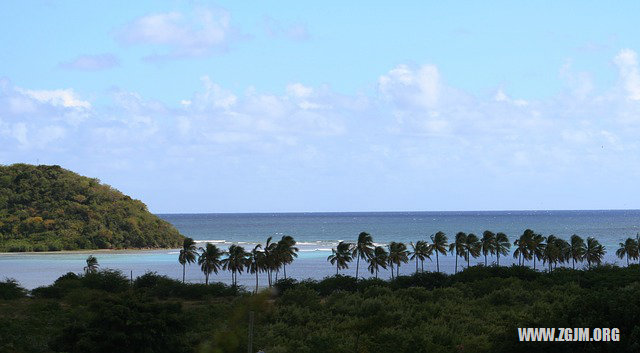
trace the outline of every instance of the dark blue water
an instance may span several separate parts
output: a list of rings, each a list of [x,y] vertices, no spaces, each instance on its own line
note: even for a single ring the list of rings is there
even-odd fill
[[[640,230],[640,210],[616,210],[612,211],[497,211],[475,212],[406,212],[364,213],[290,213],[258,214],[164,214],[158,215],[173,224],[184,234],[198,240],[210,240],[227,243],[247,242],[251,243],[262,242],[269,236],[280,237],[284,234],[291,235],[302,244],[319,242],[333,244],[340,240],[355,239],[361,231],[370,232],[376,242],[385,243],[392,241],[415,242],[439,231],[452,235],[460,231],[479,234],[486,230],[505,233],[512,239],[517,238],[525,229],[529,228],[544,235],[554,235],[567,238],[574,234],[584,237],[594,236],[606,246],[614,246],[627,237],[636,235]]]
[[[283,235],[291,235],[298,241],[299,257],[286,271],[294,278],[321,278],[335,273],[335,269],[325,260],[339,240],[354,241],[361,231],[369,232],[377,243],[383,245],[391,241],[407,242],[421,240],[429,240],[429,235],[442,230],[452,238],[457,231],[480,234],[485,230],[506,233],[513,242],[527,227],[544,235],[552,234],[567,239],[574,233],[586,238],[591,236],[598,239],[606,248],[605,262],[623,264],[614,256],[619,242],[640,232],[640,210],[610,211],[502,211],[480,212],[402,212],[380,213],[306,213],[252,214],[163,214],[159,216],[173,224],[183,234],[197,240],[201,247],[207,242],[212,242],[224,248],[233,243],[243,245],[248,251],[271,235],[277,240]],[[0,254],[0,277],[14,277],[28,288],[49,284],[66,272],[81,272],[88,254],[94,254],[103,268],[118,269],[135,277],[147,271],[156,271],[174,278],[181,278],[182,270],[177,261],[178,250],[103,252]],[[187,280],[194,282],[204,281],[204,277],[195,264],[187,268]],[[440,256],[440,267],[443,272],[454,272],[454,256]],[[240,283],[249,286],[253,285],[255,277],[244,274],[239,277]],[[213,277],[214,281],[229,282],[230,276],[227,272]],[[402,265],[401,274],[407,274],[415,270],[415,264]],[[435,270],[435,261],[425,263],[426,270]],[[508,265],[514,261],[510,257],[501,258],[501,264]],[[353,265],[343,273],[354,275],[355,270]],[[471,261],[471,265],[483,262],[480,258]],[[367,273],[362,266],[359,273]],[[382,277],[388,277],[389,273],[381,273]],[[261,284],[266,280],[261,276]]]

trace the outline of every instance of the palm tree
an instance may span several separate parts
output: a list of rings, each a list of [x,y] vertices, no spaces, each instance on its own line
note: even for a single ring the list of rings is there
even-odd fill
[[[188,262],[190,264],[195,262],[197,253],[196,244],[192,238],[187,237],[183,241],[183,246],[180,251],[179,256],[179,262],[183,267],[183,284],[185,281],[185,270],[186,272],[185,266]]]
[[[437,268],[437,272],[439,272],[439,261],[438,252],[446,256],[447,250],[447,246],[448,246],[447,242],[448,240],[446,235],[443,231],[438,231],[435,235],[431,235],[431,242],[430,247],[432,252],[435,252],[436,256]]]
[[[528,249],[529,258],[533,258],[534,270],[536,269],[536,259],[541,260],[544,256],[546,244],[545,243],[546,238],[540,234],[534,234],[529,240],[527,245]]]
[[[415,259],[416,263],[416,273],[418,273],[418,263],[420,260],[421,266],[421,272],[423,272],[423,264],[425,259],[430,258],[429,246],[426,241],[421,240],[414,244],[412,241],[410,244],[412,249],[409,253],[410,257],[410,261]]]
[[[263,271],[267,273],[268,283],[269,287],[273,286],[272,285],[272,272],[280,267],[277,249],[277,243],[272,243],[272,237],[268,237],[265,244],[264,250],[264,254],[265,258],[263,264]]]
[[[586,247],[583,239],[579,235],[573,234],[570,239],[569,254],[572,260],[572,268],[575,269],[575,262],[578,261],[578,262],[583,260],[586,251]]]
[[[476,258],[480,255],[481,247],[480,242],[478,238],[475,234],[471,233],[466,236],[464,245],[464,249],[466,254],[465,258],[467,261],[467,268],[470,267],[470,257]]]
[[[352,244],[342,241],[338,243],[336,248],[332,249],[332,254],[328,256],[327,261],[329,261],[332,265],[336,264],[336,275],[338,275],[340,269],[348,269],[348,263],[352,261],[352,257],[351,253],[352,249]]]
[[[550,273],[552,270],[552,265],[561,257],[560,250],[558,246],[558,238],[554,235],[549,235],[546,239],[546,244],[541,244],[540,247],[541,251],[540,256],[544,263],[548,263]],[[534,236],[533,242],[537,243],[538,239]],[[535,268],[535,259],[536,255],[534,258],[534,270]],[[539,236],[543,238],[545,237]]]
[[[86,260],[86,265],[84,268],[85,274],[91,273],[95,273],[98,269],[99,266],[97,258],[90,254]]]
[[[286,273],[286,265],[292,263],[295,257],[299,257],[297,253],[299,250],[296,246],[295,248],[296,242],[293,237],[286,235],[281,238],[276,247],[278,253],[278,257],[283,267],[284,275],[285,280],[287,278]]]
[[[409,261],[407,248],[405,244],[401,242],[391,242],[388,246],[389,250],[388,257],[388,262],[392,269],[392,279],[393,277],[393,265],[396,265],[396,278],[399,274],[399,268],[401,263],[406,263]]]
[[[237,285],[237,273],[242,273],[248,262],[249,258],[249,254],[245,251],[243,247],[238,245],[233,244],[229,248],[227,253],[228,257],[223,260],[223,269],[227,271],[231,271],[232,275],[232,285],[235,286]]]
[[[462,257],[466,259],[467,253],[465,249],[465,245],[467,236],[467,234],[463,232],[457,232],[454,243],[449,244],[449,252],[455,255],[455,273],[457,273],[458,265],[458,257]]]
[[[224,252],[219,249],[214,244],[207,243],[205,248],[200,248],[201,253],[198,258],[197,262],[201,267],[202,272],[204,272],[205,276],[205,282],[208,286],[209,277],[212,272],[217,273],[221,267],[222,263],[220,259]]]
[[[257,244],[251,252],[250,254],[250,258],[247,264],[247,272],[256,275],[256,282],[255,293],[257,293],[259,284],[259,272],[264,271],[265,253],[259,250],[261,248],[261,244]]]
[[[513,257],[518,259],[518,265],[522,266],[524,265],[524,261],[531,258],[531,255],[529,251],[529,245],[535,233],[530,229],[526,229],[520,237],[514,241],[514,245],[516,246],[516,250],[514,252]]]
[[[489,254],[493,255],[495,252],[495,235],[492,231],[485,230],[482,237],[480,241],[480,245],[482,253],[484,256],[484,265],[487,266],[487,255]]]
[[[603,257],[606,252],[604,247],[596,239],[592,237],[588,237],[585,251],[585,255],[584,257],[587,261],[589,270],[591,268],[591,264],[594,263],[598,265],[601,263]]]
[[[357,243],[352,250],[352,256],[357,257],[356,278],[357,281],[359,270],[359,263],[361,258],[366,261],[373,255],[374,246],[372,238],[370,234],[365,232],[361,232],[358,237]]]
[[[386,250],[381,246],[376,246],[374,249],[373,254],[369,261],[369,265],[368,267],[369,271],[373,274],[375,273],[375,278],[378,278],[379,267],[380,268],[386,269],[388,261],[388,254]]]
[[[628,237],[624,243],[619,243],[620,248],[616,251],[616,255],[622,260],[626,255],[627,263],[627,267],[629,264],[629,259],[630,257],[634,259],[638,258],[638,244],[636,239]]]
[[[500,265],[499,261],[500,257],[500,255],[508,255],[511,244],[506,234],[501,232],[496,233],[495,242],[495,248],[497,259],[497,263],[498,267]]]

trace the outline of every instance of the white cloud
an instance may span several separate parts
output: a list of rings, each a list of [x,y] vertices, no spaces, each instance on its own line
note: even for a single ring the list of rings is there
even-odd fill
[[[298,98],[306,98],[312,95],[313,91],[312,87],[305,86],[299,83],[291,83],[293,84],[288,84],[286,88],[287,93],[292,96]]]
[[[157,56],[161,58],[170,57],[193,57],[210,55],[214,50],[225,50],[234,32],[231,23],[230,13],[221,9],[201,9],[195,11],[190,17],[179,12],[155,13],[140,17],[125,26],[119,33],[117,38],[121,43],[129,45],[159,45],[168,47],[168,53]]]
[[[41,90],[31,90],[16,88],[17,91],[42,103],[47,103],[55,106],[59,106],[69,108],[87,109],[91,108],[91,104],[87,101],[80,99],[72,89]]]
[[[237,101],[237,97],[231,92],[222,88],[211,80],[209,76],[202,76],[201,80],[206,91],[197,94],[193,101],[199,109],[205,109],[209,107],[227,109],[231,108]],[[191,105],[191,100],[186,100],[190,103],[185,105]]]
[[[378,87],[381,94],[386,98],[390,100],[397,105],[404,108],[418,107],[429,108],[433,108],[438,104],[441,93],[440,73],[435,65],[425,65],[418,68],[414,69],[406,65],[399,65],[386,74],[381,76],[378,81]]]
[[[614,59],[615,63],[618,67],[621,79],[630,100],[640,100],[640,74],[638,66],[638,61],[636,52],[630,49],[622,49]]]

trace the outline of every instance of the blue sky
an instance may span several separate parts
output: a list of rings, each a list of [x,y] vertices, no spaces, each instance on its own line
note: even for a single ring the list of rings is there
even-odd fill
[[[637,180],[640,175],[640,94],[638,1],[618,2],[614,8],[602,2],[582,1],[398,2],[307,2],[284,1],[236,2],[176,1],[43,1],[3,2],[0,9],[0,164],[22,162],[56,164],[99,179],[147,203],[153,212],[230,212],[564,209],[640,208]]]

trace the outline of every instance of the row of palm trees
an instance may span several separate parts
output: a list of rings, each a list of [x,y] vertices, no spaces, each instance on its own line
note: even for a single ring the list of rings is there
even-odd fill
[[[259,243],[250,251],[246,251],[242,246],[233,244],[229,247],[227,251],[223,251],[213,244],[207,243],[205,247],[197,248],[195,241],[191,238],[184,238],[183,245],[180,251],[178,261],[183,267],[183,283],[185,279],[185,272],[186,264],[197,262],[205,276],[205,283],[208,284],[211,273],[218,274],[219,270],[230,271],[232,276],[232,285],[237,285],[237,276],[245,271],[255,275],[256,285],[256,292],[259,285],[259,273],[266,273],[270,288],[277,279],[281,268],[286,280],[286,266],[292,263],[299,249],[295,246],[296,242],[293,237],[286,235],[276,242],[272,242],[272,237],[268,238],[264,247]]]
[[[488,256],[496,256],[497,265],[500,266],[500,256],[508,256],[511,246],[508,236],[503,232],[494,233],[488,230],[483,232],[481,238],[472,233],[457,232],[453,242],[449,244],[446,234],[440,231],[430,236],[431,242],[421,240],[410,244],[410,250],[404,243],[392,242],[385,247],[375,246],[371,235],[365,232],[360,233],[356,243],[340,242],[327,259],[331,264],[336,266],[336,275],[342,269],[347,269],[351,260],[356,259],[356,278],[358,278],[360,258],[368,263],[368,270],[377,277],[380,269],[390,269],[392,278],[397,275],[401,264],[416,260],[416,273],[424,270],[424,260],[431,259],[435,255],[436,271],[440,273],[439,264],[439,255],[451,254],[455,256],[455,272],[458,272],[458,257],[465,259],[469,268],[471,258],[484,257],[484,266],[488,264]],[[601,263],[606,252],[604,246],[599,243],[597,239],[589,236],[586,241],[574,233],[569,242],[554,235],[544,236],[528,229],[512,243],[515,247],[513,257],[518,259],[518,265],[524,266],[529,261],[533,260],[533,268],[536,269],[537,261],[543,261],[551,272],[558,264],[571,263],[574,270],[576,262],[587,262],[588,269]],[[630,259],[636,260],[640,259],[639,249],[640,235],[635,238],[628,238],[621,244],[615,255],[622,259],[626,257],[628,266]]]
[[[509,255],[512,244],[506,234],[501,232],[495,233],[488,230],[483,232],[481,237],[471,233],[458,232],[450,244],[447,236],[442,230],[430,236],[430,241],[422,240],[407,245],[401,242],[391,242],[385,247],[374,244],[372,236],[364,231],[360,233],[355,243],[340,241],[326,260],[336,267],[336,275],[342,270],[347,269],[352,261],[356,261],[356,280],[359,276],[359,269],[361,260],[367,264],[367,270],[377,278],[380,270],[390,270],[392,279],[399,274],[400,266],[414,260],[416,273],[424,271],[424,261],[435,256],[436,264],[436,271],[440,272],[439,257],[449,254],[455,256],[455,274],[458,270],[458,258],[464,260],[469,268],[471,259],[483,257],[485,267],[488,263],[488,257],[496,256],[496,264],[500,266],[500,258]],[[231,271],[233,285],[237,285],[237,276],[245,271],[255,275],[257,291],[260,273],[266,273],[269,286],[277,281],[281,268],[286,279],[286,267],[298,256],[296,242],[293,237],[284,235],[278,242],[272,242],[272,237],[268,238],[264,246],[258,244],[250,251],[246,251],[241,245],[231,245],[227,251],[223,251],[213,244],[208,243],[204,248],[197,248],[193,239],[185,238],[178,260],[183,267],[183,283],[185,279],[185,264],[197,262],[205,276],[205,282],[208,284],[211,273],[218,274],[219,270]],[[606,252],[605,247],[592,237],[585,239],[575,234],[567,241],[554,235],[544,236],[528,229],[513,242],[513,258],[518,260],[518,265],[524,266],[533,261],[533,268],[537,269],[537,263],[541,261],[552,271],[559,264],[570,263],[575,270],[576,263],[587,262],[588,269],[601,263]],[[627,262],[640,259],[639,249],[640,235],[635,238],[627,238],[615,253],[620,259],[626,258]]]

